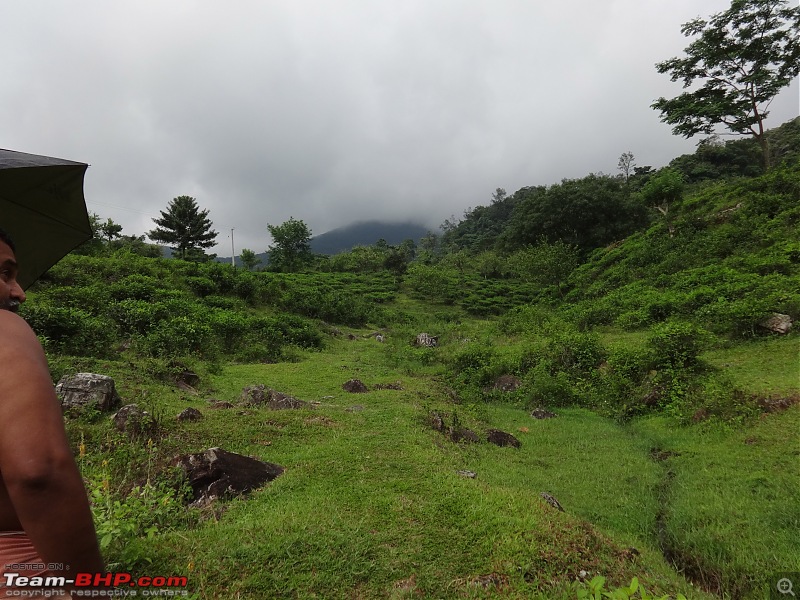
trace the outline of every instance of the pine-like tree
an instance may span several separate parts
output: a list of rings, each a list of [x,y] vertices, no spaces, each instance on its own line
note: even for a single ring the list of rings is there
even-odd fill
[[[186,259],[188,250],[213,247],[218,233],[212,229],[212,223],[208,217],[209,210],[200,210],[195,198],[188,196],[179,196],[170,201],[166,210],[161,212],[161,218],[154,218],[157,228],[147,233],[148,237],[152,240],[170,245],[178,254],[181,259]]]

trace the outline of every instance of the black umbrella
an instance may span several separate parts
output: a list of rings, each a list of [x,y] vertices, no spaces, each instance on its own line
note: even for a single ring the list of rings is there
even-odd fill
[[[25,289],[71,250],[92,237],[83,191],[83,180],[88,164],[0,149],[0,227],[9,233],[16,246],[16,255],[19,266],[18,282]]]

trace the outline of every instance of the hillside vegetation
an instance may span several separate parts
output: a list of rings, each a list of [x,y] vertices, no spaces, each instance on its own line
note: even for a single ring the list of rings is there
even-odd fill
[[[627,180],[602,174],[496,197],[419,246],[376,244],[323,259],[299,273],[249,272],[226,265],[142,257],[135,248],[96,244],[63,260],[32,288],[22,312],[47,349],[54,378],[85,370],[113,376],[124,402],[147,407],[153,425],[138,435],[120,434],[99,411],[66,414],[70,436],[89,489],[103,550],[113,570],[188,576],[190,596],[203,598],[576,598],[603,585],[622,597],[649,598],[641,589],[623,591],[634,579],[651,593],[692,598],[761,598],[780,572],[800,571],[800,505],[795,501],[800,478],[797,334],[777,335],[760,326],[773,312],[800,318],[800,168],[796,119],[772,134],[779,165],[764,174],[746,144],[707,144],[663,170],[643,168]],[[282,465],[287,471],[261,490],[199,508],[187,508],[186,489],[170,466],[175,455],[217,447]],[[243,387],[261,384],[312,404],[296,411],[239,404]],[[514,435],[520,447],[501,447],[485,441],[493,428]],[[189,406],[202,411],[203,420],[179,423],[174,416]],[[421,331],[438,337],[437,347],[416,347],[412,342]],[[179,375],[190,369],[200,376],[195,388],[179,385]],[[355,377],[370,391],[352,395],[341,386]],[[532,417],[534,408],[558,415],[547,420]],[[550,505],[541,494],[556,498],[563,512]]]

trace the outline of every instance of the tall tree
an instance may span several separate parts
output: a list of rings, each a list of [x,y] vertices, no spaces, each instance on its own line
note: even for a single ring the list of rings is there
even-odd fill
[[[640,193],[646,204],[652,207],[665,217],[669,215],[669,208],[671,204],[680,200],[683,194],[684,184],[683,176],[679,171],[669,168],[659,170],[658,174],[650,178],[648,182],[643,186]]]
[[[99,231],[110,243],[114,238],[120,238],[123,227],[115,222],[109,217],[105,222],[99,225]]]
[[[787,0],[733,0],[729,9],[706,20],[698,18],[684,24],[680,30],[686,36],[699,36],[684,50],[686,57],[674,57],[655,65],[659,73],[669,73],[672,81],[682,80],[686,89],[698,80],[703,82],[701,86],[669,100],[661,97],[651,107],[661,111],[661,120],[673,126],[673,132],[688,138],[700,133],[712,134],[716,125],[722,124],[734,134],[752,135],[761,146],[764,169],[770,166],[769,147],[764,127],[769,105],[776,95],[800,73],[800,7],[788,6]]]
[[[313,258],[310,246],[311,231],[304,221],[291,218],[280,225],[266,225],[273,239],[273,243],[268,250],[270,267],[286,272],[293,272],[310,263]]]
[[[254,251],[245,248],[241,251],[240,255],[240,259],[244,267],[249,271],[253,270],[255,267],[261,263],[261,260],[259,259]]]
[[[161,218],[154,218],[157,228],[147,233],[148,237],[155,241],[167,244],[177,251],[181,259],[185,260],[188,256],[196,256],[200,249],[212,247],[215,243],[218,233],[212,229],[212,223],[208,217],[209,211],[200,209],[195,198],[188,196],[179,196],[170,201],[165,211],[161,211]]]
[[[632,152],[628,151],[623,153],[620,157],[618,163],[618,170],[620,170],[623,176],[626,183],[628,182],[635,166],[635,158]]]

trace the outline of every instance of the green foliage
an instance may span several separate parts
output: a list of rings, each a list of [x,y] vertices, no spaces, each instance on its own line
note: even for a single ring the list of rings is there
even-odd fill
[[[20,315],[24,318],[39,337],[47,351],[80,356],[108,357],[115,354],[114,343],[116,339],[114,325],[106,318],[95,316],[81,309],[45,303],[24,303],[20,309]]]
[[[452,358],[451,362],[453,373],[462,384],[468,384],[483,387],[489,385],[493,379],[501,374],[502,368],[498,364],[498,355],[487,342],[473,342],[458,350]]]
[[[465,211],[463,219],[456,223],[447,222],[442,227],[443,232],[441,244],[450,251],[464,250],[474,253],[490,250],[495,244],[497,239],[508,225],[515,207],[521,199],[521,195],[517,194],[508,196],[503,188],[498,188],[493,195],[491,204],[487,206],[479,206],[473,209]]]
[[[212,222],[208,218],[209,210],[200,210],[195,198],[188,196],[178,196],[169,202],[166,210],[161,212],[161,217],[152,219],[158,227],[146,234],[155,241],[170,245],[177,251],[180,258],[185,259],[190,258],[191,252],[198,251],[202,254],[201,249],[213,246],[218,233],[212,229]]]
[[[606,351],[599,338],[596,334],[566,330],[554,334],[547,343],[547,357],[553,371],[568,371],[576,374],[581,373],[587,374],[596,369],[606,357]]]
[[[274,243],[269,246],[269,267],[274,270],[285,272],[296,272],[311,262],[313,257],[310,246],[311,231],[304,221],[291,218],[280,225],[266,225]]]
[[[733,181],[708,185],[688,195],[669,209],[673,232],[659,222],[646,232],[631,235],[624,244],[595,251],[586,263],[574,271],[569,281],[570,290],[562,312],[582,327],[611,323],[626,327],[643,327],[673,317],[687,320],[702,319],[713,332],[735,337],[759,335],[758,323],[774,311],[796,316],[800,307],[800,269],[790,240],[800,216],[795,199],[800,190],[797,167],[782,166],[757,179]]]
[[[187,277],[185,280],[188,287],[194,294],[200,297],[204,297],[214,293],[217,291],[217,287],[214,282],[210,278],[201,276],[199,277]]]
[[[569,375],[563,371],[552,371],[545,362],[541,362],[527,373],[525,389],[527,396],[527,408],[546,407],[569,406],[577,403],[578,397],[573,387],[573,383]]]
[[[433,302],[453,302],[462,292],[459,283],[460,278],[456,270],[438,266],[419,264],[414,263],[408,270],[405,281],[413,297]]]
[[[672,132],[689,137],[701,133],[711,134],[715,125],[722,124],[734,133],[752,135],[761,144],[765,168],[769,168],[769,151],[763,125],[773,98],[800,73],[800,8],[787,5],[786,0],[734,0],[728,10],[712,16],[709,21],[699,18],[684,24],[681,30],[685,36],[699,36],[685,50],[685,58],[671,58],[656,65],[658,73],[669,73],[672,81],[682,81],[684,88],[694,87],[693,91],[684,93],[670,100],[659,98],[651,107],[660,111],[662,121],[674,126]],[[696,80],[703,82],[700,86],[692,86]]]
[[[652,332],[647,342],[652,354],[654,364],[658,367],[677,369],[690,369],[698,366],[700,353],[709,346],[709,333],[691,322],[671,321],[653,327]]]
[[[150,258],[162,258],[162,249],[157,245],[145,243],[145,235],[141,236],[122,236],[107,243],[107,249],[113,254],[117,254],[123,257],[127,255],[135,255]]]
[[[568,326],[565,322],[558,319],[551,310],[537,304],[530,304],[516,307],[504,313],[499,320],[499,330],[505,334],[526,334],[530,336],[552,333],[560,328]]]
[[[99,225],[99,233],[110,242],[115,239],[120,237],[123,227],[115,222],[109,217],[107,220]]]
[[[112,487],[112,475],[108,460],[103,460],[100,468],[95,470],[95,476],[88,480],[87,487],[100,548],[107,561],[117,569],[131,569],[141,560],[140,550],[135,543],[140,538],[150,540],[172,529],[184,527],[189,523],[185,502],[188,496],[188,484],[164,479],[151,480],[150,475],[152,456],[155,451],[152,440],[147,443],[148,477],[144,484],[135,486],[125,495],[116,493]],[[82,440],[79,448],[82,462],[86,452],[86,446]]]
[[[197,315],[176,315],[167,320],[161,320],[144,338],[145,348],[155,356],[190,356],[194,355],[209,358],[216,356],[215,348],[212,342],[213,329],[207,319],[199,319]]]
[[[591,174],[581,179],[567,180],[549,187],[523,188],[514,195],[519,198],[508,226],[500,237],[498,243],[505,250],[512,251],[528,245],[539,243],[542,238],[551,243],[559,241],[570,246],[576,246],[584,253],[621,239],[647,224],[647,215],[644,207],[634,201],[623,181],[612,176]]]
[[[379,271],[384,268],[387,257],[386,251],[382,250],[375,246],[358,246],[347,252],[342,252],[330,257],[324,266],[324,270],[336,272],[367,273],[374,273]]]
[[[668,212],[669,206],[680,200],[683,194],[684,186],[684,181],[681,173],[673,169],[667,168],[660,170],[656,175],[652,176],[642,188],[640,193],[644,201],[647,205],[658,209],[662,214],[666,216]]]
[[[638,578],[634,577],[629,586],[624,586],[608,590],[605,588],[606,578],[601,576],[596,576],[588,582],[579,582],[575,584],[576,598],[579,600],[602,600],[607,598],[611,600],[631,600],[635,599],[646,600],[670,600],[668,595],[659,596],[651,595],[644,587],[639,584]],[[683,594],[678,594],[675,600],[687,600]]]
[[[742,176],[751,177],[763,174],[762,153],[755,139],[740,139],[721,141],[718,136],[713,135],[700,141],[697,146],[697,150],[692,154],[683,155],[672,160],[669,166],[683,174],[685,181],[691,183],[712,179],[720,179],[725,177]],[[774,136],[775,130],[770,130],[765,135],[771,140]]]
[[[243,265],[246,270],[251,271],[258,265],[261,264],[261,259],[259,259],[254,251],[245,248],[241,251],[240,255],[240,259]]]
[[[285,310],[329,322],[357,326],[363,326],[375,316],[377,311],[366,299],[345,291],[322,287],[293,286],[284,292],[280,301],[280,306]]]
[[[543,286],[555,286],[559,296],[563,296],[562,286],[572,272],[579,265],[579,251],[577,247],[567,244],[560,240],[550,244],[543,237],[536,245],[527,247],[509,256],[507,260],[508,269],[516,276],[528,282]]]

